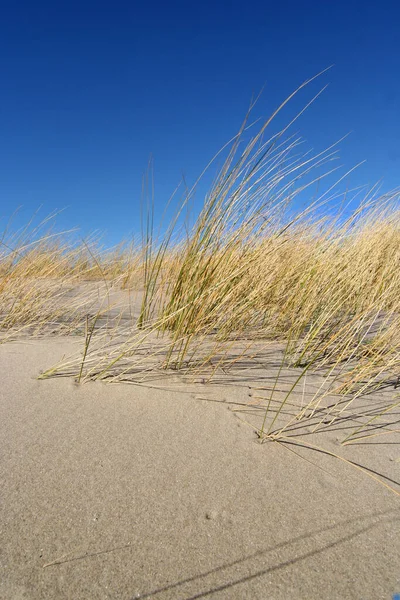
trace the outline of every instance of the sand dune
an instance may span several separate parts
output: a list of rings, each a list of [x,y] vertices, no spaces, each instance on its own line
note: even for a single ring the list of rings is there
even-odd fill
[[[244,391],[239,386],[214,386],[214,403],[198,399],[205,396],[205,385],[178,386],[160,382],[151,387],[94,383],[78,386],[70,379],[35,380],[38,372],[79,347],[77,340],[51,339],[0,345],[1,386],[0,390],[1,464],[1,572],[0,597],[9,600],[140,598],[184,600],[199,598],[303,599],[389,599],[400,590],[400,498],[354,468],[325,455],[293,448],[308,459],[304,460],[278,443],[258,444],[253,433],[229,407]],[[399,480],[398,445],[390,442],[338,448],[335,431],[325,433],[320,444],[383,473],[390,480]]]

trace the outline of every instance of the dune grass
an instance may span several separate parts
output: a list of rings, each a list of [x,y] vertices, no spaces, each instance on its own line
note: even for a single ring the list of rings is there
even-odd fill
[[[80,382],[96,379],[115,381],[156,371],[203,374],[208,382],[220,371],[234,370],[240,361],[257,359],[267,344],[276,343],[283,347],[275,384],[270,390],[257,389],[262,402],[263,419],[257,430],[260,439],[286,439],[298,423],[309,423],[315,431],[350,415],[359,398],[386,386],[396,387],[400,374],[400,212],[397,191],[382,196],[375,187],[351,205],[349,192],[338,192],[343,176],[323,193],[315,194],[314,187],[335,170],[336,146],[315,154],[299,153],[301,139],[287,136],[288,127],[266,140],[269,118],[245,144],[249,114],[226,150],[226,157],[192,227],[182,235],[182,215],[196,189],[196,185],[182,198],[170,223],[160,238],[155,235],[151,207],[147,211],[142,244],[102,251],[95,239],[72,243],[72,233],[55,234],[46,222],[11,235],[6,231],[0,241],[0,342],[23,335],[74,334],[83,336],[83,352],[41,374],[42,379],[57,374],[73,375]],[[364,436],[382,434],[388,430],[375,428],[400,406],[395,396],[377,410],[357,410],[355,428],[342,439],[347,445]],[[295,412],[286,410],[311,372],[320,374],[324,382]],[[276,398],[277,383],[285,369],[295,369],[296,378],[283,397]],[[140,296],[137,313],[127,310],[130,294],[136,291]]]

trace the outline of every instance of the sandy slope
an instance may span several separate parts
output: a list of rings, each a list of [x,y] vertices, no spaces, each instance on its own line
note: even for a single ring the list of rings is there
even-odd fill
[[[120,599],[147,598],[162,599],[229,598],[318,600],[322,598],[337,599],[389,600],[400,588],[400,498],[346,464],[316,453],[303,454],[319,466],[314,466],[276,443],[257,444],[250,428],[239,423],[226,404],[196,400],[196,392],[180,393],[131,385],[88,384],[78,388],[70,379],[34,380],[38,372],[75,348],[77,341],[51,340],[0,345],[1,508],[0,513],[1,599]],[[399,446],[390,443],[346,449],[346,455],[371,466],[393,479],[400,480]],[[237,392],[221,387],[220,399],[231,401]],[[336,441],[333,433],[324,440],[332,450]]]

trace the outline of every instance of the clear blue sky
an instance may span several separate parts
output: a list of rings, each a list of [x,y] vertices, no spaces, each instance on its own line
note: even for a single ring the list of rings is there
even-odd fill
[[[282,114],[281,125],[324,84],[330,86],[296,126],[311,147],[320,150],[350,131],[354,132],[341,146],[341,158],[348,168],[364,159],[368,162],[352,177],[352,184],[372,183],[383,177],[385,189],[400,185],[400,8],[397,2],[308,1],[154,2],[22,1],[1,3],[0,34],[0,216],[8,216],[21,204],[28,215],[41,204],[43,216],[57,208],[69,207],[60,218],[62,227],[80,225],[85,233],[94,229],[107,230],[109,242],[138,230],[141,178],[150,154],[155,158],[156,206],[158,213],[183,174],[191,183],[212,155],[237,131],[252,95],[266,85],[256,111],[257,116],[267,116],[300,82],[332,64],[336,66],[311,86]]]

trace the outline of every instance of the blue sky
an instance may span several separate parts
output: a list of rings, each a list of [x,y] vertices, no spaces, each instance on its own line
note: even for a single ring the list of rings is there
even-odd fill
[[[121,2],[81,2],[2,2],[0,24],[0,226],[18,206],[23,206],[22,218],[41,205],[43,216],[56,209],[67,208],[59,218],[61,227],[80,226],[84,234],[94,229],[105,231],[109,244],[139,229],[141,177],[151,154],[154,159],[157,216],[183,174],[190,184],[215,152],[237,131],[251,98],[265,86],[254,115],[266,118],[289,93],[303,81],[333,63],[334,67],[300,94],[280,116],[275,127],[283,126],[325,83],[330,87],[295,125],[310,147],[321,150],[350,131],[351,135],[341,146],[341,162],[349,168],[363,160],[367,162],[352,176],[350,184],[373,183],[382,178],[385,190],[400,185],[400,47],[398,29],[400,9],[396,2],[255,2]]]

